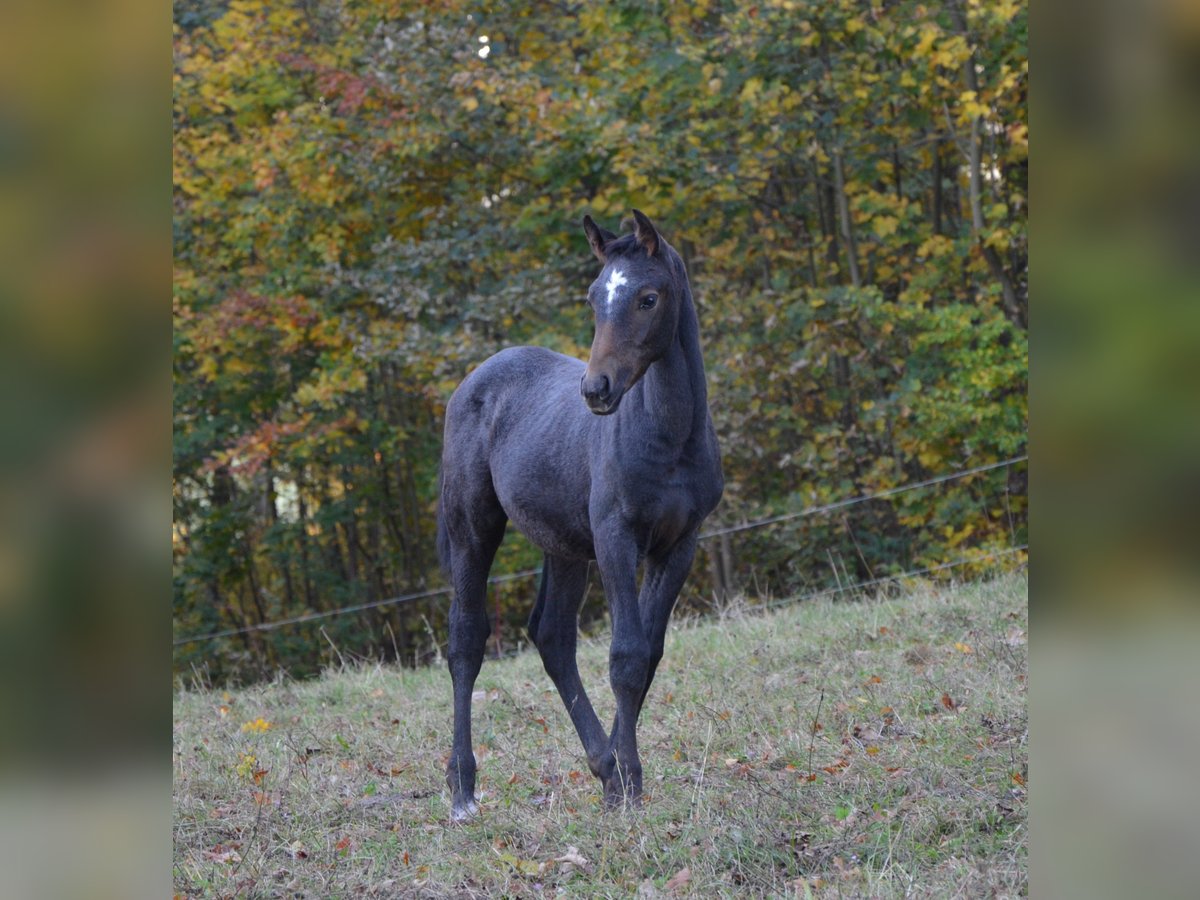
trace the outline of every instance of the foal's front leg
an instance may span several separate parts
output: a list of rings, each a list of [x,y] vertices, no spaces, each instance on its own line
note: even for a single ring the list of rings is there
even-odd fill
[[[530,634],[539,651],[546,671],[551,677],[580,737],[593,773],[599,775],[601,762],[609,751],[609,737],[598,719],[580,678],[577,663],[578,610],[587,586],[588,564],[546,554],[543,578],[537,603],[530,619]]]
[[[645,572],[639,598],[639,605],[643,628],[650,645],[650,657],[645,682],[638,705],[639,713],[654,678],[657,667],[663,655],[666,631],[673,608],[691,567],[697,544],[697,534],[693,532],[682,539],[661,557],[651,557],[646,560]]]
[[[640,804],[642,789],[642,770],[637,747],[636,729],[638,713],[650,664],[651,650],[639,613],[636,575],[637,549],[632,540],[621,535],[611,540],[602,540],[597,538],[597,559],[609,604],[612,627],[612,640],[610,650],[610,680],[617,707],[614,729],[609,741],[610,751],[601,761],[599,775],[604,786],[605,804],[610,807]]]

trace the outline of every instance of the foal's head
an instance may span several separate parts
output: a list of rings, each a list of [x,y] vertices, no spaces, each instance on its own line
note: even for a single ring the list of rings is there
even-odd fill
[[[615,411],[623,395],[639,380],[651,364],[665,355],[675,338],[684,287],[682,261],[644,214],[634,209],[633,233],[619,236],[597,226],[588,215],[582,221],[592,250],[604,267],[588,291],[588,303],[594,310],[595,332],[589,362],[581,383],[582,396],[593,413],[604,416]]]

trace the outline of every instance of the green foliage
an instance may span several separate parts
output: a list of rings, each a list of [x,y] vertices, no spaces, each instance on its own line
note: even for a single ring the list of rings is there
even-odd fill
[[[689,262],[729,487],[712,525],[732,523],[880,490],[1024,452],[1027,351],[1027,30],[1025,5],[1001,0],[918,5],[675,2],[667,5],[500,3],[305,3],[176,3],[174,145],[175,223],[175,616],[177,636],[244,626],[415,592],[437,582],[432,542],[441,410],[468,369],[502,346],[531,342],[586,357],[591,328],[581,297],[596,268],[578,227],[584,211],[613,226],[634,205],[650,213]],[[942,563],[1025,540],[1025,477],[1001,470],[827,516],[741,534],[725,547],[707,541],[684,600],[692,604],[753,584],[779,592]],[[216,676],[253,676],[276,664],[311,672],[321,645],[412,659],[426,653],[445,613],[443,598],[326,620],[322,623],[178,647],[177,668],[208,659]],[[510,639],[529,606],[533,584],[511,582],[495,598]],[[497,571],[537,564],[531,547],[506,548]]]

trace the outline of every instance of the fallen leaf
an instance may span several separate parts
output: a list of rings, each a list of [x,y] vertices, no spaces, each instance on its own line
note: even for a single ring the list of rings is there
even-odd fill
[[[308,855],[300,840],[296,840],[289,844],[285,851],[294,859],[306,859]]]
[[[877,675],[872,675],[864,684],[868,685],[873,684],[879,684],[883,681],[881,677]]]
[[[217,844],[212,850],[207,850],[203,851],[203,856],[208,859],[214,862],[228,864],[234,864],[241,861],[240,855],[234,847],[221,844]]]
[[[904,658],[906,663],[916,666],[923,666],[928,664],[934,657],[934,652],[927,644],[921,644],[906,651]]]
[[[955,642],[954,647],[962,653],[965,654],[972,654],[975,652],[970,645],[960,642]]]
[[[684,867],[669,879],[664,886],[666,890],[673,893],[680,891],[687,886],[690,880],[690,867]]]
[[[264,733],[272,727],[272,723],[260,717],[254,720],[244,723],[241,727],[241,731],[245,733]]]
[[[543,868],[543,864],[533,860],[529,860],[521,859],[510,853],[503,853],[498,855],[502,862],[512,867],[518,874],[525,875],[535,875],[540,874]]]
[[[944,692],[941,697],[941,702],[944,707],[951,710],[955,710],[958,706],[948,693]]]
[[[587,870],[590,865],[589,861],[580,853],[577,847],[573,846],[569,846],[565,854],[554,859],[560,863],[564,874],[568,874],[577,868],[583,870]]]

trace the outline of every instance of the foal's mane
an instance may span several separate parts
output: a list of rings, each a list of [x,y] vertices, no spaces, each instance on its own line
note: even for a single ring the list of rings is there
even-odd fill
[[[646,253],[644,249],[638,241],[633,229],[635,224],[632,218],[623,220],[621,227],[628,233],[623,234],[604,244],[602,249],[606,257],[610,259],[617,257],[628,257]],[[667,242],[660,232],[658,238],[660,246],[665,251],[663,254],[669,270],[674,278],[678,279],[681,272],[685,272],[682,259],[672,246]]]

